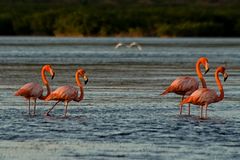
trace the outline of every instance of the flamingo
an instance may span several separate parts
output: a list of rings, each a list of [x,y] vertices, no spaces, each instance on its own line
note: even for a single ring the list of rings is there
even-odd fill
[[[199,88],[199,82],[193,77],[187,76],[183,76],[175,79],[171,84],[161,95],[165,95],[169,93],[174,93],[180,95],[182,95],[182,100],[183,100],[185,95],[190,95],[196,90]],[[204,79],[200,69],[200,66],[201,64],[204,65],[205,69],[205,75],[209,70],[208,58],[202,57],[201,58],[200,57],[196,63],[196,72],[202,84],[203,89],[204,88],[208,87],[206,85],[205,79]],[[188,115],[190,115],[190,105],[189,103],[188,110]],[[180,110],[180,115],[182,114],[182,110]]]
[[[34,82],[30,82],[22,86],[19,90],[15,92],[15,96],[22,96],[26,98],[29,102],[28,111],[29,109],[29,115],[31,115],[30,110],[30,100],[33,99],[34,103],[34,110],[33,115],[35,115],[36,109],[36,100],[38,99],[43,100],[49,95],[51,91],[50,87],[46,78],[45,72],[49,72],[52,77],[52,79],[54,78],[55,74],[51,66],[52,65],[44,65],[41,70],[41,74],[42,80],[44,84],[47,88],[47,93],[44,97],[43,94],[43,87],[39,84]]]
[[[58,101],[47,111],[46,116],[50,116],[49,114],[53,109],[60,101],[64,102],[65,109],[64,116],[65,118],[67,114],[67,111],[68,103],[73,100],[73,101],[80,102],[83,98],[84,96],[83,87],[80,81],[79,76],[83,77],[84,81],[85,81],[85,85],[87,84],[88,80],[88,78],[85,73],[84,69],[81,68],[76,71],[75,77],[77,85],[80,89],[80,95],[78,98],[78,91],[75,87],[67,85],[65,86],[58,87],[55,91],[51,92],[51,94],[44,100],[48,101],[53,100]]]
[[[200,105],[201,107],[201,111],[200,118],[203,118],[202,111],[203,113],[203,106],[205,106],[205,116],[207,119],[207,109],[209,104],[218,102],[223,100],[224,96],[224,92],[223,87],[220,81],[219,77],[219,73],[222,73],[224,78],[224,81],[226,81],[228,77],[228,75],[225,68],[226,67],[220,66],[216,69],[215,73],[215,77],[216,83],[218,87],[220,93],[219,97],[217,94],[215,90],[208,88],[201,88],[192,93],[189,97],[183,100],[182,101],[180,104],[180,111],[185,103],[190,103],[196,105]]]

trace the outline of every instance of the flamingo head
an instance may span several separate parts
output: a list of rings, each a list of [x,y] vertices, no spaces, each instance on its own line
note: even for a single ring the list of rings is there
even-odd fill
[[[55,75],[55,73],[52,68],[51,65],[45,65],[45,67],[44,65],[45,71],[49,72],[51,76],[51,79],[53,79]]]
[[[88,83],[88,78],[86,74],[84,69],[80,68],[81,69],[77,69],[79,70],[77,71],[80,76],[83,77],[85,85]]]
[[[208,60],[206,57],[202,57],[199,59],[200,63],[202,63],[204,65],[205,69],[205,73],[203,74],[205,74],[210,70]]]
[[[224,77],[224,82],[227,80],[228,76],[227,72],[225,71],[223,75]]]
[[[225,71],[224,76],[224,81],[226,81],[228,77],[228,75]]]
[[[228,73],[226,71],[225,67],[221,66],[217,68],[217,71],[223,74],[224,80],[225,81],[226,81],[228,77]]]
[[[49,73],[50,73],[51,77],[51,79],[53,79],[55,75],[55,73],[51,66],[52,65],[44,65],[43,68],[43,70]]]

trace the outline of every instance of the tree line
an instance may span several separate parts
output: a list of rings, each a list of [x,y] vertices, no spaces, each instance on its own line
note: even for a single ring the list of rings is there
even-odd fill
[[[50,2],[40,1],[15,1],[0,1],[0,35],[37,35],[60,36],[137,36],[160,37],[236,37],[240,36],[240,19],[239,4],[222,5],[190,4],[191,2],[187,3],[156,5],[159,3],[153,3],[149,5],[138,5],[116,3],[104,5],[102,4],[91,5],[90,1],[84,0],[79,1],[73,0],[71,2],[57,1]]]

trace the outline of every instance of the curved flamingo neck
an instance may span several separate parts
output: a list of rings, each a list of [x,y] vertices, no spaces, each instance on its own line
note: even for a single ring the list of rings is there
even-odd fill
[[[42,99],[42,100],[46,99],[46,98],[51,92],[51,91],[47,78],[46,80],[45,70],[46,72],[46,67],[43,67],[41,71],[41,74],[42,80],[44,84],[47,88],[47,93],[44,97],[43,95],[38,99]]]
[[[77,99],[76,101],[78,101],[78,102],[82,100],[84,96],[84,93],[82,84],[79,77],[79,72],[76,72],[75,78],[76,80],[77,86],[79,86],[80,90],[80,95]]]
[[[207,88],[206,82],[205,79],[204,79],[200,69],[200,65],[203,63],[201,61],[197,61],[196,66],[196,72],[202,84],[203,89],[204,88]]]
[[[215,73],[215,77],[216,83],[220,92],[220,96],[217,97],[217,101],[221,101],[224,97],[224,92],[223,87],[219,78],[219,73],[218,69]]]

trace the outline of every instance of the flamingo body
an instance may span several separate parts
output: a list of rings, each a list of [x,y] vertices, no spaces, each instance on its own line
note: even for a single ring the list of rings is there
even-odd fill
[[[190,97],[186,98],[182,103],[182,104],[187,103],[191,103],[191,104],[203,106],[203,105],[208,104],[214,103],[218,101],[218,96],[215,90],[207,88],[201,88],[192,93]]]
[[[187,77],[179,77],[172,82],[171,85],[161,94],[164,95],[170,93],[174,93],[180,95],[191,95],[194,91],[198,89],[199,85],[199,82],[193,77],[185,76]]]
[[[39,84],[37,83],[32,82],[28,83],[24,85],[17,91],[16,90],[15,96],[22,96],[26,98],[26,99],[33,98],[38,98],[42,95],[43,91],[43,87]]]
[[[61,101],[65,101],[69,102],[76,99],[78,96],[78,91],[75,87],[67,85],[66,86],[62,86],[57,88],[56,90],[51,93],[50,94],[46,99],[47,101],[52,100]]]

